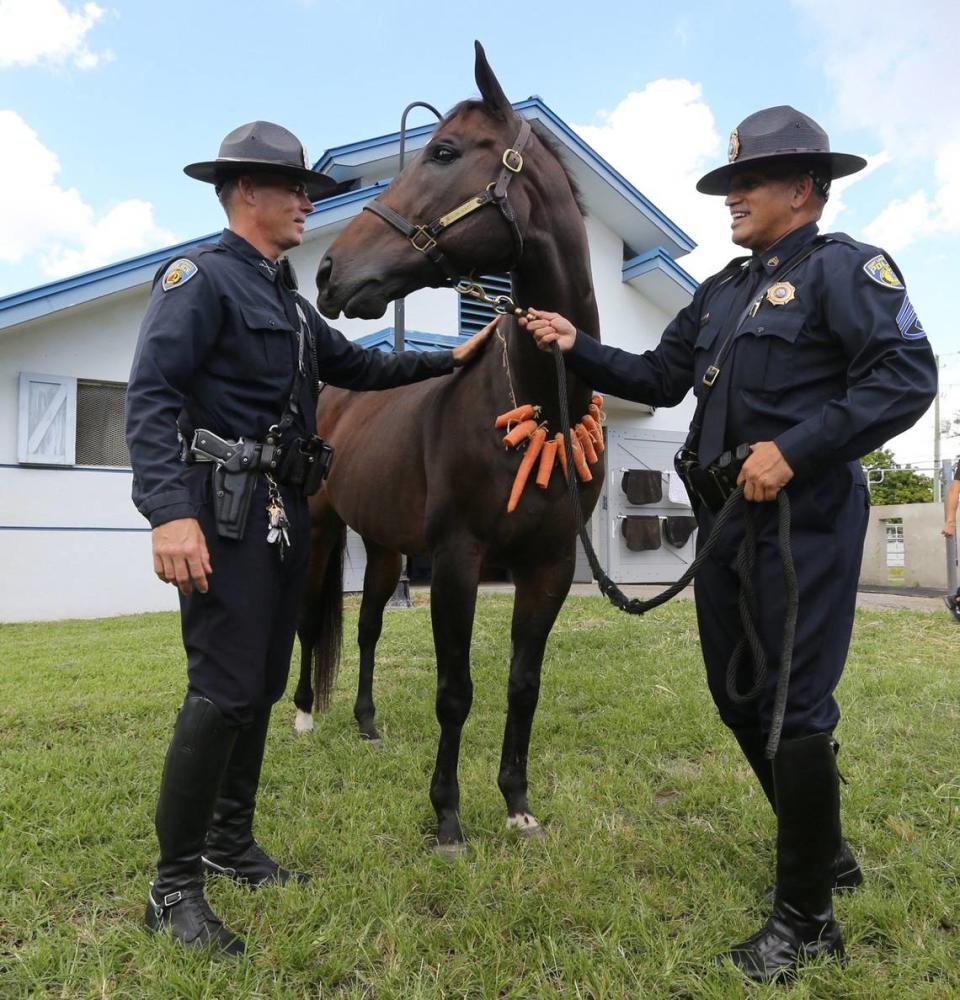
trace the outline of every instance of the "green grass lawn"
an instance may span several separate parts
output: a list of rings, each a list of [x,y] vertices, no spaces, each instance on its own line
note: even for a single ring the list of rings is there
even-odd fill
[[[531,805],[549,832],[544,841],[525,842],[506,832],[504,805],[495,782],[504,719],[510,600],[488,595],[480,600],[474,643],[475,701],[465,733],[461,763],[462,819],[471,842],[468,856],[449,863],[427,849],[434,817],[426,794],[436,748],[433,656],[427,607],[387,615],[376,692],[384,743],[380,751],[358,741],[353,723],[356,605],[348,609],[346,655],[332,709],[311,736],[295,736],[289,699],[274,712],[258,814],[258,837],[268,850],[315,875],[310,886],[249,892],[220,881],[208,890],[216,911],[248,941],[247,955],[238,961],[215,961],[146,934],[140,922],[155,851],[152,818],[162,759],[185,682],[177,618],[169,614],[0,628],[0,997],[207,998],[635,998],[960,998],[960,632],[947,614],[861,612],[840,697],[845,832],[862,859],[867,884],[837,905],[851,959],[847,967],[815,965],[794,986],[745,989],[734,970],[709,964],[715,952],[754,931],[764,917],[760,896],[772,873],[772,816],[750,772],[714,715],[702,678],[692,605],[676,602],[640,620],[626,617],[593,597],[569,600],[549,643],[530,759]]]

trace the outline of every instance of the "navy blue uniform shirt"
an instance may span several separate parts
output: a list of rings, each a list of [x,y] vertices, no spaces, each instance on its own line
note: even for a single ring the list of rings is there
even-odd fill
[[[881,250],[835,232],[783,278],[793,289],[784,289],[776,304],[764,295],[758,310],[744,321],[721,368],[721,375],[711,392],[723,401],[722,412],[711,412],[712,396],[707,401],[704,420],[723,420],[723,448],[771,439],[797,476],[811,473],[825,465],[856,460],[914,424],[937,394],[937,370],[934,356],[908,297],[901,275]],[[591,338],[579,335],[565,358],[569,367],[600,391],[655,406],[676,406],[691,388],[700,396],[703,375],[739,314],[745,291],[747,261],[742,259],[701,284],[692,300],[667,327],[657,348],[639,355],[603,346]],[[818,227],[813,222],[790,233],[762,255],[759,294],[782,265],[815,242]]]
[[[385,353],[361,348],[324,322],[312,305],[278,279],[279,268],[233,231],[224,230],[219,243],[194,249],[158,272],[141,328],[127,391],[127,440],[134,472],[133,501],[153,527],[177,518],[197,516],[198,502],[188,489],[185,466],[179,459],[178,425],[187,434],[200,426],[228,439],[263,440],[268,429],[279,421],[289,397],[298,360],[297,301],[316,349],[320,380],[345,388],[359,390],[389,388],[453,371],[452,351]],[[309,362],[305,357],[306,374],[301,385],[299,412],[291,430],[294,436],[316,431]]]

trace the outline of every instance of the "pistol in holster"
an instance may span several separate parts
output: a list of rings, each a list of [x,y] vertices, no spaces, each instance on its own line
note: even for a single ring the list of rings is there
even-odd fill
[[[700,503],[715,514],[720,511],[726,501],[737,487],[737,479],[744,463],[751,453],[750,445],[745,443],[732,450],[726,451],[706,468],[701,467],[696,451],[684,446],[675,455],[674,466],[695,506]]]
[[[242,437],[236,442],[228,441],[204,429],[197,429],[194,434],[190,450],[194,455],[214,462],[212,473],[213,505],[218,537],[239,540],[243,538],[251,501],[256,485],[256,473],[262,467],[271,467],[274,445],[243,441]]]

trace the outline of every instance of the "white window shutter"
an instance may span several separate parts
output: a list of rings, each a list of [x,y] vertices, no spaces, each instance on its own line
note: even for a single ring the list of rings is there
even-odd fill
[[[21,464],[66,466],[75,464],[76,408],[76,381],[74,377],[21,372],[19,379],[18,460]]]

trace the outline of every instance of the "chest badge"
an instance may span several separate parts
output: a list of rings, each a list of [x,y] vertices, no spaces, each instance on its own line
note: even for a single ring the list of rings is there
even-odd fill
[[[795,288],[790,282],[784,281],[773,283],[767,290],[766,295],[767,301],[774,306],[781,306],[787,304],[795,299]]]

